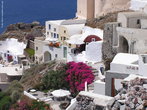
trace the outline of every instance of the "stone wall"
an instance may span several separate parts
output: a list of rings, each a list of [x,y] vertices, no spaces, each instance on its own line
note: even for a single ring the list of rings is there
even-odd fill
[[[126,81],[122,82],[123,86],[123,88],[122,88],[117,96],[115,96],[116,101],[111,108],[111,110],[117,110],[121,108],[123,109],[121,110],[146,110],[147,106],[147,88],[145,86],[147,83],[147,79],[143,78],[136,78],[136,79],[129,81],[130,82]]]
[[[95,110],[95,104],[93,102],[94,99],[86,96],[82,96],[80,95],[76,98],[77,102],[76,107],[74,110]]]
[[[103,59],[105,63],[105,65],[107,70],[111,68],[109,68],[110,63],[114,57],[117,53],[117,48],[113,48],[114,41],[118,39],[113,39],[118,37],[114,37],[117,35],[116,30],[116,28],[114,28],[120,24],[116,22],[112,22],[114,23],[109,23],[105,24],[104,31],[103,43],[102,50]]]

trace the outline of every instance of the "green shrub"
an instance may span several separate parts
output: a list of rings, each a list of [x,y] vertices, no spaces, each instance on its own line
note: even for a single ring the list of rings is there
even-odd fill
[[[5,96],[5,94],[0,100],[0,110],[9,110],[9,108],[11,104],[11,98],[9,96]]]
[[[47,75],[46,73],[42,79],[41,83],[35,86],[35,88],[42,91],[46,90],[50,90],[53,89],[51,90],[62,89],[60,88],[64,89],[67,88],[65,89],[69,89],[69,84],[65,81],[66,73],[65,75],[66,69],[66,65],[62,65],[58,70],[52,70],[47,73]]]

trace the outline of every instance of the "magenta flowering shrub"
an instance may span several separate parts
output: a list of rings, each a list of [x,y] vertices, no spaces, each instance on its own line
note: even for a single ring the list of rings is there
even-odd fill
[[[79,93],[77,92],[81,91],[85,89],[85,83],[87,80],[87,84],[91,84],[93,82],[94,78],[94,76],[92,72],[92,68],[86,64],[81,62],[78,63],[74,62],[71,62],[67,63],[67,68],[68,68],[66,72],[66,81],[69,83],[71,92],[74,93]]]

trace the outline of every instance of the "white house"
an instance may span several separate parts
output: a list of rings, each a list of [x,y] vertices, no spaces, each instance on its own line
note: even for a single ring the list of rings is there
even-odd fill
[[[65,41],[69,39],[72,35],[77,34],[81,34],[83,28],[85,24],[85,20],[80,20],[72,19],[70,20],[61,20],[47,21],[46,24],[46,37],[43,39],[35,39],[35,58],[36,62],[40,63],[45,62],[46,62],[57,59],[58,60],[60,60],[65,59],[66,61],[68,51],[68,47],[71,47],[72,45],[66,43]]]
[[[18,40],[13,38],[9,39],[6,39],[6,41],[0,41],[0,56],[1,56],[3,61],[6,62],[13,62],[18,63],[18,57],[19,55],[23,55],[24,49],[26,48],[26,44],[25,44],[22,42],[18,42]]]
[[[76,47],[75,48],[71,48],[71,52],[68,53],[67,61],[86,62],[84,63],[89,62],[94,63],[103,61],[102,60],[102,49],[103,35],[103,31],[99,29],[89,27],[85,26],[83,29],[82,34],[75,35],[71,36],[69,40],[66,40],[67,43],[76,45]]]

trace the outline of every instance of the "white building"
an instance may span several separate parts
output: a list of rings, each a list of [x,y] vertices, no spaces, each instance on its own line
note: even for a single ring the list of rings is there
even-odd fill
[[[70,47],[75,46],[73,45],[67,44],[65,41],[69,39],[72,35],[77,34],[81,34],[83,28],[85,24],[85,20],[78,20],[75,19],[71,20],[61,20],[47,21],[46,24],[46,35],[45,39],[35,39],[35,59],[37,63],[47,62],[55,59],[60,60],[65,59],[66,61],[68,50],[69,52],[68,47]]]
[[[83,29],[82,34],[78,34],[78,35],[71,36],[69,40],[66,40],[66,42],[72,44],[76,45],[76,47],[75,48],[71,48],[71,52],[68,53],[68,56],[67,61],[83,62],[88,63],[94,63],[101,62],[102,60],[102,54],[101,50],[102,51],[103,35],[103,31],[99,29],[95,28],[93,28],[85,26]]]
[[[18,40],[13,38],[9,39],[6,39],[6,41],[0,41],[0,56],[1,56],[3,61],[6,62],[13,62],[18,63],[18,57],[19,55],[23,55],[24,49],[26,48],[26,44],[25,44],[22,42],[18,42]]]

